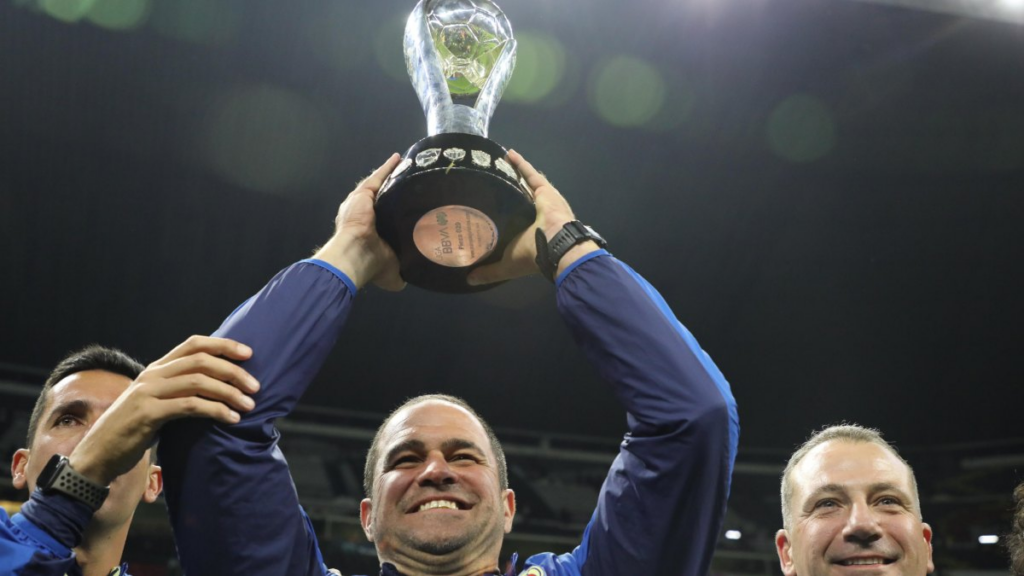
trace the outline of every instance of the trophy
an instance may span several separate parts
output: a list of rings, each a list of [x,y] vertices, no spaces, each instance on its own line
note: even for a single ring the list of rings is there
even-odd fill
[[[395,249],[405,281],[438,292],[463,293],[484,290],[492,286],[469,286],[465,276],[478,265],[499,261],[509,242],[531,225],[536,216],[531,189],[507,158],[507,150],[487,137],[490,118],[514,70],[516,45],[507,16],[490,0],[420,0],[407,21],[404,42],[405,59],[411,79],[427,118],[428,136],[412,146],[380,189],[375,206],[378,234]]]

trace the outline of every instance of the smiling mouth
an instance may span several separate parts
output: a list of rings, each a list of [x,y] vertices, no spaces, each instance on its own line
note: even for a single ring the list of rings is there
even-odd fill
[[[843,566],[861,566],[884,565],[892,564],[893,560],[891,560],[879,557],[873,558],[861,558],[842,560],[837,563]]]
[[[457,510],[462,510],[467,509],[467,507],[451,500],[432,500],[421,505],[410,512],[421,512],[438,509]]]

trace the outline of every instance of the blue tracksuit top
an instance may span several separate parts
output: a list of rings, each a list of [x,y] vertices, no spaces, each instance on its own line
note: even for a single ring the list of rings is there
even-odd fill
[[[670,310],[660,295],[631,269],[601,250],[587,255],[558,277],[557,306],[578,344],[625,407],[629,429],[601,490],[596,509],[578,548],[566,554],[540,554],[526,560],[525,574],[601,576],[673,575],[702,576],[707,572],[724,513],[739,433],[735,403],[724,377]],[[181,563],[187,575],[243,575],[294,576],[326,574],[314,532],[300,506],[273,422],[293,409],[336,341],[355,298],[355,288],[344,274],[321,261],[302,261],[282,271],[224,322],[216,333],[251,345],[255,354],[243,366],[263,384],[255,398],[257,407],[234,426],[189,419],[172,422],[162,435],[159,451],[164,470],[165,492]]]
[[[559,310],[576,341],[627,410],[628,430],[603,486],[593,516],[579,544],[572,552],[538,554],[527,559],[519,574],[533,576],[569,576],[702,575],[707,572],[724,514],[739,432],[736,405],[725,378],[652,287],[634,271],[602,250],[589,254],[560,275],[556,293]],[[160,459],[164,469],[165,493],[182,566],[188,575],[325,575],[326,571],[310,521],[301,508],[272,422],[292,410],[333,346],[355,298],[356,288],[344,274],[321,261],[306,260],[286,268],[227,318],[215,335],[236,339],[254,348],[253,358],[242,365],[263,384],[255,398],[257,407],[233,427],[205,420],[179,420],[168,425],[161,436]],[[381,574],[397,575],[391,565],[384,565]]]

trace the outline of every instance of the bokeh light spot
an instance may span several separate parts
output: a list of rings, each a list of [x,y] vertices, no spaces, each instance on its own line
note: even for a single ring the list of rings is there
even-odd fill
[[[591,77],[590,88],[590,102],[595,112],[609,124],[619,127],[639,127],[648,123],[661,111],[666,95],[666,84],[660,72],[652,65],[642,60],[626,56],[617,56],[599,65]]]
[[[89,21],[101,27],[113,30],[135,30],[145,23],[151,8],[150,0],[96,0],[86,16]]]
[[[644,126],[652,131],[665,132],[674,130],[689,120],[697,103],[697,91],[677,76],[669,74],[665,76],[666,88],[666,95],[660,111],[656,114]]]
[[[296,190],[320,175],[326,157],[329,135],[323,115],[315,106],[296,94],[285,90],[269,86],[258,86],[238,90],[221,99],[212,112],[206,145],[207,157],[212,167],[225,179],[248,189],[271,193]]]
[[[566,62],[566,53],[560,42],[550,35],[524,31],[516,34],[517,44],[517,56],[515,70],[504,94],[504,100],[514,103],[531,104],[547,99],[559,85],[565,74]]]
[[[201,45],[223,45],[232,41],[238,32],[239,15],[232,4],[228,4],[223,0],[175,0],[171,2],[163,2],[157,3],[151,19],[153,27],[162,35],[178,40]]]
[[[828,106],[815,97],[804,94],[798,94],[789,97],[779,104],[770,115],[767,126],[767,136],[769,145],[773,152],[785,159],[798,163],[804,163],[816,160],[828,154],[836,145],[836,128],[833,115]]]
[[[58,20],[68,23],[76,22],[82,19],[89,11],[96,0],[42,0],[39,7],[48,15]]]

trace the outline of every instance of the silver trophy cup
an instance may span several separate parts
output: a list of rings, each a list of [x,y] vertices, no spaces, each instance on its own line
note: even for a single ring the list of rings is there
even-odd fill
[[[379,192],[376,204],[378,234],[396,250],[404,279],[414,285],[439,292],[462,293],[484,290],[492,286],[468,286],[465,278],[474,267],[499,260],[507,244],[536,220],[531,189],[507,159],[507,150],[487,137],[490,119],[514,70],[516,44],[506,15],[490,0],[420,0],[407,21],[404,44],[407,67],[427,119],[428,136],[411,146]]]

